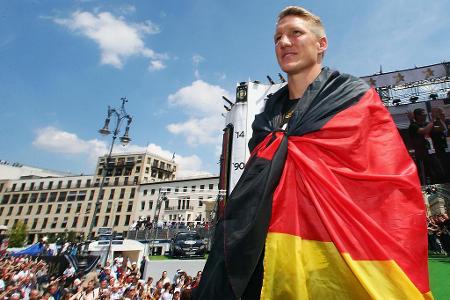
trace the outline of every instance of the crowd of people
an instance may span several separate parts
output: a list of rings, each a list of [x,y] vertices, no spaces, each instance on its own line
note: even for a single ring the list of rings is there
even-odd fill
[[[108,262],[103,268],[100,264],[93,270],[86,274],[77,273],[74,267],[70,265],[60,276],[52,276],[49,272],[49,266],[45,261],[35,258],[25,256],[19,257],[5,256],[0,259],[0,300],[34,300],[38,299],[53,300],[87,300],[108,299],[115,300],[119,299],[132,300],[169,300],[190,299],[191,291],[198,286],[202,272],[198,271],[194,278],[181,269],[177,270],[172,279],[168,277],[167,271],[162,272],[161,278],[155,280],[151,277],[144,279],[140,269],[135,262],[127,263],[116,258],[111,266]]]
[[[428,249],[430,254],[437,254],[450,255],[450,222],[449,218],[447,214],[439,214],[427,218],[428,236]]]

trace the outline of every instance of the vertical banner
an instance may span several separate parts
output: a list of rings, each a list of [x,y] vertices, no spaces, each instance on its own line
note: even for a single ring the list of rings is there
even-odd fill
[[[248,143],[252,135],[252,131],[251,126],[257,113],[258,115],[263,109],[268,95],[274,93],[284,85],[284,83],[269,85],[260,84],[259,82],[245,82],[238,85],[236,91],[236,102],[226,116],[226,126],[232,126],[233,130],[230,132],[231,136],[228,144],[231,145],[231,151],[229,163],[228,195],[232,192],[242,173],[249,158],[250,154],[248,147]]]

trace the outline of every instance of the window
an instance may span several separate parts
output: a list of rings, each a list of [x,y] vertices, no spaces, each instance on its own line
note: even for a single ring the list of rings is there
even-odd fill
[[[88,219],[87,215],[86,217],[85,215],[83,222],[83,226],[81,227],[87,227]]]
[[[158,172],[158,178],[161,179],[163,178],[163,173],[162,172]]]
[[[22,183],[21,186],[20,191],[24,191],[25,187],[25,183]]]
[[[71,228],[72,226],[73,228],[77,226],[78,221],[78,217],[74,217],[72,224]]]
[[[80,178],[78,181],[77,179],[76,188],[80,188],[81,187],[81,183],[82,181]]]
[[[124,173],[125,176],[128,176],[132,174],[132,167],[126,167]]]
[[[29,202],[30,203],[36,203],[38,197],[38,193],[33,193],[30,195]]]
[[[68,180],[66,188],[71,188],[72,180]]]
[[[191,187],[191,191],[195,191],[196,190],[196,186],[195,185]]]
[[[94,196],[95,190],[91,190],[89,198],[89,200],[93,200]]]
[[[76,213],[80,213],[81,209],[82,203],[77,203],[76,212]]]
[[[153,201],[149,201],[149,210],[151,210],[153,206]]]
[[[145,189],[143,192],[143,195],[146,196],[148,192],[149,191]]]
[[[184,186],[183,188],[183,192],[187,192],[187,186]]]
[[[123,199],[125,194],[125,188],[121,188],[120,195],[119,194],[119,199]]]
[[[136,166],[135,173],[140,173],[140,169],[141,171],[140,167],[141,166]]]
[[[86,187],[90,187],[91,185],[91,179],[88,179],[86,182]]]
[[[106,213],[110,213],[112,208],[112,202],[108,202],[107,205],[106,209]],[[105,224],[104,226],[106,226]]]
[[[62,224],[61,225],[62,228],[66,228],[67,226],[68,217],[64,217],[63,220]]]
[[[61,212],[62,204],[58,204],[57,207],[56,212],[54,213],[59,214]]]
[[[56,218],[55,218],[52,223],[51,226],[52,229],[56,228],[58,219]]]
[[[148,167],[145,168],[145,173],[148,174],[150,170],[150,168]]]
[[[43,188],[44,182],[40,182],[39,185],[39,190],[42,190]]]
[[[36,229],[37,223],[37,219],[33,219],[33,221],[31,229],[34,229],[32,230]]]
[[[15,191],[16,187],[16,183],[14,183],[13,185],[12,183],[11,191]]]
[[[141,210],[144,210],[145,208],[145,203],[143,200],[141,203]]]
[[[11,207],[9,207],[8,211],[7,216],[11,216],[13,209],[12,205]]]
[[[97,216],[95,216],[94,221],[94,226],[97,226],[98,220],[99,217]]]
[[[118,202],[117,207],[117,208],[116,212],[121,212],[122,208],[122,202]]]
[[[124,226],[128,226],[130,221],[130,215],[126,215],[125,217],[125,221]]]
[[[49,195],[48,203],[49,202],[55,202],[57,197],[57,192],[51,192]]]
[[[99,168],[98,171],[97,175],[100,176],[102,175],[103,169]]]
[[[58,181],[57,189],[61,189],[62,185],[62,181]]]
[[[114,184],[115,186],[119,185],[119,177],[115,177],[114,180]]]
[[[45,229],[47,226],[48,220],[49,219],[45,218],[44,217],[43,222],[41,226],[41,229]]]
[[[104,190],[101,190],[100,194],[99,192],[99,199],[103,200],[104,196]]]
[[[199,196],[199,202],[198,206],[200,207],[203,206],[203,200],[202,202],[203,198],[204,197]]]
[[[163,207],[166,209],[170,208],[169,207],[169,201],[167,200],[168,201],[164,201],[165,206]]]
[[[114,226],[118,226],[119,225],[120,217],[121,216],[116,216],[115,215]]]
[[[206,185],[200,185],[200,190],[204,190],[205,186]]]
[[[133,204],[133,202],[131,201],[128,203],[127,212],[132,212]]]
[[[114,176],[122,176],[123,168],[116,168],[115,171]]]
[[[134,185],[138,184],[139,178],[138,176],[135,176],[133,182],[133,184],[136,184]]]
[[[47,190],[48,189],[52,189],[53,185],[53,181],[50,181],[48,184]]]
[[[1,204],[8,204],[10,197],[10,195],[8,194],[6,195],[4,195],[2,199]]]
[[[111,189],[110,192],[109,198],[110,200],[114,198],[114,194],[115,190],[113,189]]]
[[[30,205],[28,206],[27,215],[30,215],[32,211],[32,208],[34,208]],[[1,216],[1,212],[0,214]]]
[[[42,209],[42,205],[38,205],[38,207],[36,213],[38,215],[41,213]]]
[[[77,192],[78,191],[69,191],[67,198],[67,201],[71,201],[71,202],[76,200]]]
[[[155,189],[152,189],[151,191],[151,195],[154,195],[155,193]]]
[[[152,169],[151,173],[151,177],[156,177],[157,175],[157,173],[156,169]]]
[[[92,203],[88,203],[86,207],[85,213],[89,213],[91,209]]]
[[[15,194],[12,196],[11,203],[12,204],[17,204],[19,199],[19,194]]]
[[[3,214],[4,208],[5,207],[0,207],[0,216]]]
[[[108,226],[109,220],[109,216],[105,216],[103,224],[103,228],[104,227]]]
[[[31,182],[30,185],[29,190],[33,190],[34,188],[34,182]]]
[[[78,193],[77,197],[77,201],[82,201],[86,199],[86,195],[87,191],[85,190],[80,190]]]
[[[28,199],[29,194],[25,193],[26,194],[22,194],[20,199],[20,203],[26,203]]]
[[[40,201],[41,203],[46,201],[48,193],[40,193],[39,199],[39,203]]]
[[[130,192],[130,199],[134,199],[135,195],[135,188],[132,188]]]
[[[23,206],[19,206],[17,214],[19,215],[22,214]]]
[[[211,191],[214,187],[214,184],[209,184],[209,188]]]
[[[60,192],[59,196],[57,201],[60,202],[64,202],[66,200],[67,192]]]
[[[124,185],[128,185],[128,177],[124,177]]]
[[[66,208],[66,213],[70,213],[72,206],[71,202],[70,204],[69,202]]]

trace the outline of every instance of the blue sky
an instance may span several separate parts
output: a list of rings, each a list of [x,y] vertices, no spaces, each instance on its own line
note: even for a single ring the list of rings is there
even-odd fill
[[[325,65],[359,76],[375,74],[382,67],[386,72],[450,60],[450,20],[448,16],[450,1],[386,1],[213,1],[209,0],[149,1],[5,1],[0,1],[0,98],[1,136],[0,159],[51,169],[89,174],[93,172],[96,157],[105,153],[110,139],[99,136],[97,131],[103,124],[108,105],[120,107],[120,97],[128,97],[127,112],[134,117],[130,132],[132,140],[126,151],[140,151],[145,149],[170,158],[175,151],[181,175],[191,175],[203,172],[218,173],[219,150],[223,124],[221,95],[233,98],[236,83],[250,79],[264,81],[268,73],[274,78],[279,71],[274,55],[273,33],[277,12],[287,5],[302,5],[320,16],[325,24],[329,43]]]

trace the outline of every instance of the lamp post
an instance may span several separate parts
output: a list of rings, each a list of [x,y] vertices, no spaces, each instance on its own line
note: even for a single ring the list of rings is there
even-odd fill
[[[120,129],[125,119],[127,122],[124,134],[119,139],[122,145],[125,146],[132,140],[129,137],[129,131],[130,125],[132,121],[132,117],[126,112],[125,107],[125,103],[129,101],[125,98],[121,98],[122,104],[120,109],[110,108],[112,107],[108,106],[108,111],[103,128],[99,130],[99,133],[106,136],[112,133],[112,140],[108,154],[102,170],[102,178],[100,183],[99,190],[96,201],[88,233],[88,240],[92,240],[93,236],[92,232],[94,227],[94,222],[98,213],[100,209],[101,203],[103,196],[103,189],[107,173],[114,166],[111,162],[111,157],[115,142],[120,132]],[[115,117],[115,129],[111,132],[108,127],[111,120],[111,117]],[[110,242],[106,256],[105,262],[107,261],[111,247],[112,237],[113,232],[111,232]]]

